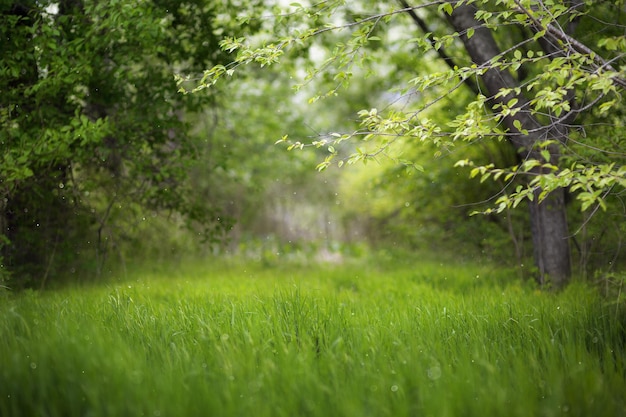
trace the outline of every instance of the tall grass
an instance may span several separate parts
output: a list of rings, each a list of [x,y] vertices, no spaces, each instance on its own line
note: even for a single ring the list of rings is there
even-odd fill
[[[610,305],[585,285],[574,284],[557,294],[536,291],[532,286],[515,284],[499,272],[468,266],[440,265],[416,265],[387,270],[354,267],[262,267],[224,263],[161,273],[130,273],[125,281],[39,293],[29,292],[0,299],[0,416],[474,416],[626,416],[626,368],[624,315],[619,306]]]

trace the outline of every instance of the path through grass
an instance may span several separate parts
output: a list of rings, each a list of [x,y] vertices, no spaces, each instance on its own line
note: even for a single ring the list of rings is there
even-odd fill
[[[285,267],[266,269],[249,265],[221,264],[167,273],[137,273],[122,282],[0,297],[0,416],[256,416],[591,416],[626,416],[626,358],[623,313],[587,288],[576,283],[560,294],[542,293],[529,286],[513,284],[496,272],[464,266],[415,266],[383,271],[352,267]]]

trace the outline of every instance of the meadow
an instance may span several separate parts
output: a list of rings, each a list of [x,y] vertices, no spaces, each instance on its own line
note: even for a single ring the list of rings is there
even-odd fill
[[[377,265],[263,265],[256,263],[211,260],[172,267],[142,268],[99,283],[66,286],[44,292],[0,293],[0,416],[157,416],[397,416],[626,416],[626,336],[624,308],[585,284],[574,283],[560,293],[541,291],[508,272],[487,266],[431,262]]]

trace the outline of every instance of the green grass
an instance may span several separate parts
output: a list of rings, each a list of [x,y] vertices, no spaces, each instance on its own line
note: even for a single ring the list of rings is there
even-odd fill
[[[30,292],[0,297],[0,416],[423,416],[626,416],[626,340],[623,311],[583,285],[575,283],[559,294],[545,293],[506,277],[503,272],[464,265],[416,264],[389,268],[289,266],[269,268],[224,262],[155,272],[133,272],[123,281],[63,288],[42,293]]]

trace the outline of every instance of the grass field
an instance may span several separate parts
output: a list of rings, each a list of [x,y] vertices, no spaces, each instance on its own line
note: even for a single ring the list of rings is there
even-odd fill
[[[67,287],[41,293],[32,292],[0,295],[0,416],[256,416],[626,416],[626,340],[624,311],[582,284],[573,284],[560,294],[541,292],[500,271],[466,265],[417,264],[384,268],[348,266],[266,266],[210,261],[202,265],[129,273],[125,279],[99,284]]]

